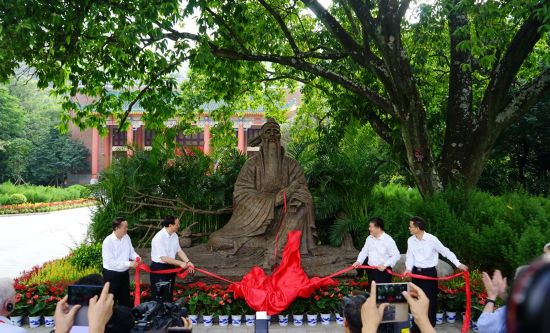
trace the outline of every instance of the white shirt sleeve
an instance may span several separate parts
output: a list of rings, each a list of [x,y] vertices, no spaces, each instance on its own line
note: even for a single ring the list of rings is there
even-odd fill
[[[102,245],[102,253],[103,265],[106,269],[113,270],[122,270],[120,271],[127,270],[130,266],[130,260],[122,261],[118,260],[117,261],[112,244],[108,236],[104,241]]]
[[[412,246],[410,238],[407,243],[407,247],[406,258],[405,266],[407,271],[412,271],[414,264],[414,262],[413,253],[411,248]]]
[[[368,237],[365,241],[364,245],[358,256],[356,261],[360,263],[362,265],[368,255]]]
[[[440,242],[438,238],[434,236],[433,238],[433,242],[436,250],[438,252],[443,256],[450,260],[455,266],[459,266],[461,264],[457,257],[456,256],[450,249],[446,247]]]
[[[393,238],[389,238],[388,241],[389,247],[388,249],[390,257],[389,258],[384,264],[387,267],[394,267],[397,262],[399,261],[400,257],[400,253],[395,242]]]

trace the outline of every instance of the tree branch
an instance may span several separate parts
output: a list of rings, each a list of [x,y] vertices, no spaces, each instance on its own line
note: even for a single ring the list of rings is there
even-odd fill
[[[274,18],[278,24],[289,43],[295,55],[297,55],[301,53],[293,37],[281,16],[264,0],[258,0],[262,5],[271,15]]]
[[[356,42],[333,16],[323,7],[315,0],[301,0],[306,6],[311,9],[328,30],[340,43],[347,51],[355,55],[354,59],[360,63],[364,63],[364,59],[360,56],[361,50],[360,45]]]
[[[538,77],[523,86],[509,99],[507,99],[508,103],[504,109],[496,115],[495,121],[498,129],[503,129],[507,127],[525,113],[538,102],[550,95],[550,68],[545,69]]]
[[[342,75],[318,65],[310,63],[298,58],[294,57],[259,54],[250,54],[240,53],[233,50],[225,49],[215,48],[211,50],[217,56],[235,60],[258,61],[264,61],[282,64],[320,76],[342,86],[355,93],[368,99],[377,106],[387,113],[393,114],[393,109],[391,103],[377,93]]]
[[[220,16],[215,13],[208,7],[206,7],[206,11],[213,16],[216,21],[219,25],[224,27],[229,33],[229,35],[240,45],[243,50],[247,50],[245,43],[242,39],[238,34],[238,33],[233,30]]]
[[[528,55],[531,53],[537,41],[541,38],[541,34],[537,31],[543,22],[533,13],[522,25],[515,35],[502,58],[496,65],[493,71],[493,76],[486,90],[481,104],[479,117],[487,121],[492,122],[497,112],[505,107],[506,100],[501,97],[507,95],[515,77]]]
[[[130,113],[133,107],[143,96],[150,88],[152,84],[156,82],[161,76],[169,72],[178,65],[182,62],[189,59],[189,57],[183,57],[185,58],[179,59],[158,72],[154,75],[146,86],[142,89],[140,91],[136,97],[131,101],[120,122],[119,126],[118,131],[121,131],[123,125]]]

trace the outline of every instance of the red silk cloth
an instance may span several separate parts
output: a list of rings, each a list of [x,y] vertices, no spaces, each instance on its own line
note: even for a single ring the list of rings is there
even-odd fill
[[[310,279],[301,267],[300,242],[301,235],[300,231],[295,230],[288,233],[287,242],[283,251],[283,256],[280,264],[275,270],[272,275],[266,275],[262,268],[257,266],[253,267],[250,272],[246,274],[240,282],[231,284],[227,290],[234,291],[234,298],[244,298],[248,305],[253,309],[257,311],[266,311],[270,315],[274,315],[279,313],[285,309],[298,297],[308,298],[315,290],[325,285],[335,285],[338,283],[330,277],[314,277]]]

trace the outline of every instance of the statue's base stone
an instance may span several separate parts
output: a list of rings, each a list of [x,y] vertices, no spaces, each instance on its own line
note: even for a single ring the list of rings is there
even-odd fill
[[[255,266],[261,266],[267,274],[271,274],[271,268],[269,262],[273,262],[274,253],[266,253],[266,248],[251,248],[243,247],[237,253],[233,254],[229,251],[211,251],[207,244],[201,244],[184,250],[194,265],[200,268],[232,281],[238,282],[247,273]],[[355,260],[357,256],[357,251],[347,251],[341,248],[326,246],[319,246],[314,250],[313,254],[302,255],[302,267],[309,277],[316,276],[320,277],[329,275],[352,264]],[[197,273],[193,276],[189,276],[184,282],[202,281],[206,283],[219,283],[224,284],[223,281],[207,276],[201,273]],[[147,264],[151,264],[150,253],[150,248],[142,248],[135,251],[141,256],[143,262]],[[339,276],[339,278],[354,278],[356,275],[356,270],[351,271]],[[143,283],[149,283],[149,273],[142,273],[140,278]]]

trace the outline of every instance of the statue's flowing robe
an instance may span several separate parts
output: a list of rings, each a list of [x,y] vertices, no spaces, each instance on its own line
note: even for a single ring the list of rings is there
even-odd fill
[[[286,242],[287,231],[298,230],[302,231],[300,252],[305,254],[315,247],[315,223],[312,197],[307,188],[307,183],[300,165],[293,159],[288,157],[283,154],[279,161],[279,173],[277,177],[277,184],[265,180],[269,178],[265,173],[263,157],[261,153],[246,161],[240,172],[234,187],[233,200],[233,213],[231,218],[225,226],[211,235],[209,241],[210,246],[214,249],[232,249],[237,250],[244,245],[258,247],[274,248],[276,235],[280,235],[277,246],[280,250]],[[277,193],[292,184],[295,190],[287,198],[288,211],[284,218],[283,225],[280,225],[283,212],[283,205],[275,206]]]

